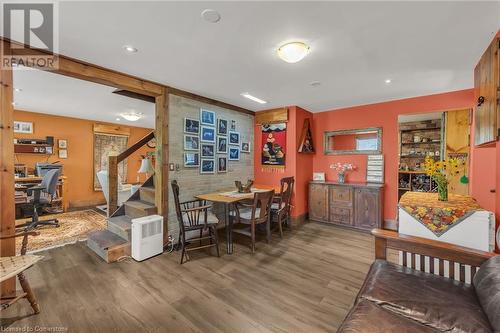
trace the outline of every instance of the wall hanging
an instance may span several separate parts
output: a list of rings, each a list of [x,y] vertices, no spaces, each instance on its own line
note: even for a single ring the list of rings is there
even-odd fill
[[[301,153],[313,153],[315,152],[313,143],[312,134],[310,123],[310,119],[305,119],[304,122],[302,131],[301,136],[299,141],[299,145],[298,152]]]
[[[286,139],[286,123],[279,123],[275,124],[262,124],[262,136],[261,161],[263,169],[284,169],[285,165]]]

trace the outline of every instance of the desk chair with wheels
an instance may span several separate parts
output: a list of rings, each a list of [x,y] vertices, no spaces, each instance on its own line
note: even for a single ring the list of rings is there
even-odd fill
[[[41,183],[37,186],[30,187],[26,190],[29,197],[33,194],[33,198],[29,202],[33,204],[33,213],[31,221],[24,223],[15,227],[17,228],[23,228],[26,230],[30,230],[42,225],[47,225],[59,227],[59,223],[57,219],[39,220],[38,210],[46,206],[50,205],[57,192],[57,185],[60,175],[60,169],[52,169],[47,172],[43,178]]]

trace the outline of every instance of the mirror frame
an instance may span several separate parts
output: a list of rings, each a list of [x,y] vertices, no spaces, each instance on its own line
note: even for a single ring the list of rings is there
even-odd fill
[[[364,154],[369,155],[382,153],[382,127],[373,127],[369,128],[365,128],[345,130],[327,131],[324,132],[324,155],[345,155]],[[361,132],[377,132],[377,141],[378,150],[332,150],[328,148],[328,144],[329,138],[338,135],[355,134]]]

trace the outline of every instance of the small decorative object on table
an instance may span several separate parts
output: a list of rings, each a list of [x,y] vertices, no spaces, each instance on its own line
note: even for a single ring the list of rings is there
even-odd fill
[[[459,161],[455,158],[451,158],[447,160],[440,161],[436,161],[431,157],[427,156],[425,160],[424,165],[425,170],[428,176],[430,176],[432,180],[436,182],[437,186],[438,196],[439,201],[448,201],[448,186],[449,180],[451,176],[456,175],[460,173],[459,166]]]
[[[247,183],[244,185],[242,185],[241,181],[235,181],[235,184],[239,193],[249,193],[251,192],[251,188],[253,184],[253,180],[247,180]]]
[[[331,163],[330,168],[336,171],[337,171],[338,181],[338,183],[345,183],[345,178],[346,172],[354,170],[356,168],[353,164],[349,163],[341,163],[337,162],[337,163],[332,164]]]

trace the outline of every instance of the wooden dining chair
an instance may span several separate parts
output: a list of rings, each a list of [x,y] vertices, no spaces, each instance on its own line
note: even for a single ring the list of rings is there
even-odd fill
[[[256,226],[260,224],[267,223],[266,231],[267,241],[269,244],[271,238],[270,223],[271,213],[270,213],[272,202],[274,195],[274,190],[263,192],[256,192],[253,200],[251,203],[241,202],[236,202],[234,211],[232,214],[236,224],[238,223],[248,225],[250,229],[233,229],[233,232],[248,236],[251,238],[251,249],[253,254],[255,252]]]
[[[290,230],[291,228],[291,221],[290,217],[291,209],[291,200],[293,192],[294,184],[294,177],[285,177],[280,180],[280,194],[275,196],[271,208],[272,221],[277,223],[278,228],[280,233],[280,237],[284,236],[283,235],[283,224],[285,223]]]
[[[24,274],[24,271],[31,267],[44,257],[33,255],[26,255],[28,239],[29,234],[34,236],[39,235],[39,232],[33,231],[26,231],[6,236],[0,236],[1,241],[8,239],[19,237],[23,237],[21,251],[19,256],[3,257],[0,258],[0,283],[18,275],[17,276],[19,283],[23,290],[23,292],[15,294],[11,296],[2,296],[0,299],[0,311],[8,308],[20,299],[25,298],[28,300],[35,314],[39,313],[40,309],[33,292]]]
[[[209,211],[212,205],[207,205],[205,200],[193,200],[180,202],[180,190],[177,181],[174,180],[170,183],[173,191],[177,218],[179,223],[179,237],[178,242],[181,246],[181,257],[180,264],[184,263],[184,257],[190,261],[188,252],[205,248],[215,247],[218,258],[220,256],[219,249],[219,245],[217,231],[218,220],[216,216]],[[194,243],[199,242],[199,246],[187,247],[188,243]],[[203,240],[209,239],[209,245],[203,245]]]

